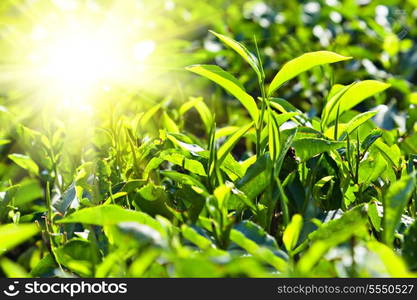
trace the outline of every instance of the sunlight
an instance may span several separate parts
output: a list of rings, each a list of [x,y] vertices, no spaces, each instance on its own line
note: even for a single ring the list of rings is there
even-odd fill
[[[119,82],[123,83],[129,77],[133,75],[138,77],[143,70],[142,64],[151,55],[155,48],[155,44],[151,41],[145,41],[129,44],[129,41],[123,40],[121,33],[115,31],[102,33],[99,29],[95,31],[85,26],[79,26],[68,31],[60,30],[61,34],[56,38],[43,44],[32,52],[30,58],[33,65],[33,73],[40,85],[45,86],[50,94],[67,106],[77,107],[82,109],[97,90],[105,90],[110,86]]]
[[[143,6],[136,0],[114,1],[89,1],[85,3],[64,0],[48,1],[35,2],[27,7],[19,7],[28,18],[24,18],[14,26],[3,30],[5,38],[0,40],[3,62],[0,79],[0,86],[12,87],[21,94],[19,99],[28,103],[32,108],[43,112],[67,116],[71,114],[76,117],[78,112],[98,112],[99,108],[114,103],[123,103],[133,95],[142,92],[160,93],[165,96],[166,87],[172,86],[171,72],[184,65],[189,58],[178,52],[185,44],[174,39],[175,33],[167,28],[166,19],[156,17],[163,12],[162,3]],[[84,120],[84,114],[78,117]]]
[[[48,80],[55,81],[57,85],[64,87],[62,88],[82,89],[96,82],[116,76],[121,71],[122,65],[119,55],[111,46],[110,44],[100,40],[96,40],[86,37],[71,37],[53,45],[48,49],[48,60],[42,70],[42,75]]]

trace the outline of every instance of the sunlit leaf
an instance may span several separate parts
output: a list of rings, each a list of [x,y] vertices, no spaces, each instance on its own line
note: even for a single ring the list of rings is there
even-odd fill
[[[411,176],[407,176],[398,181],[392,183],[387,192],[384,198],[383,202],[384,212],[383,223],[384,229],[383,234],[384,240],[387,245],[392,245],[394,238],[394,233],[400,221],[402,215],[409,199],[411,197],[412,193],[415,188],[415,176],[414,174]]]
[[[101,259],[101,255],[98,250],[91,242],[84,240],[75,239],[70,241],[66,244],[60,247],[56,251],[56,257],[59,263],[74,272],[83,276],[92,277],[94,265],[98,263]]]
[[[339,218],[328,222],[322,225],[308,236],[308,240],[313,242],[312,246],[303,255],[297,264],[297,268],[301,275],[306,276],[329,249],[341,243],[346,241],[353,236],[363,238],[367,236],[367,232],[365,214],[364,208],[361,205],[345,213]],[[356,230],[352,230],[353,227]]]
[[[412,225],[411,226],[407,228],[406,232],[404,234],[404,240],[402,248],[402,253],[404,257],[405,260],[412,270],[413,269],[417,269],[417,221],[414,221]]]
[[[409,277],[415,277],[408,270],[403,260],[393,251],[385,245],[376,241],[370,241],[367,245],[370,250],[376,253],[384,264],[387,270],[389,275],[393,277],[402,277],[400,278]]]
[[[345,142],[339,142],[327,140],[319,138],[302,138],[298,139],[293,142],[293,146],[296,151],[296,155],[303,161],[307,160],[312,157],[318,154],[334,150],[341,148],[345,146]]]
[[[186,69],[209,79],[223,87],[227,91],[238,99],[247,110],[251,116],[254,122],[257,123],[259,114],[257,105],[253,97],[248,94],[244,89],[241,83],[234,77],[229,73],[225,71],[219,67],[214,65],[196,65],[188,67]]]
[[[379,138],[383,136],[382,130],[378,129],[376,129],[367,135],[367,136],[363,141],[361,144],[361,148],[362,150],[366,150],[369,149],[372,144]]]
[[[226,157],[231,151],[236,144],[242,137],[253,125],[253,123],[248,124],[242,127],[238,130],[231,136],[227,139],[225,143],[220,147],[217,153],[218,157],[218,164],[221,165],[223,161],[224,161]]]
[[[38,166],[29,156],[20,154],[12,154],[8,155],[9,158],[10,159],[18,165],[24,169],[28,170],[31,173],[37,175],[39,174],[39,168]]]
[[[11,260],[4,257],[0,259],[0,266],[4,274],[9,278],[26,278],[30,277],[29,275],[23,267],[17,263]]]
[[[195,229],[184,224],[181,227],[181,232],[184,237],[185,238],[190,241],[201,249],[207,249],[213,246],[212,242],[206,237],[198,233]]]
[[[363,81],[357,82],[342,88],[337,92],[335,94],[326,104],[322,114],[322,121],[325,126],[335,120],[337,115],[337,111],[339,110],[339,115],[354,107],[360,103],[367,98],[379,93],[385,90],[391,86],[388,84],[374,80],[367,80]]]
[[[287,81],[308,70],[316,66],[333,63],[346,60],[351,59],[351,57],[346,57],[333,52],[327,51],[319,51],[315,52],[306,53],[286,63],[276,75],[270,85],[268,91],[268,95],[270,95]]]
[[[244,230],[243,232],[232,228],[230,235],[230,239],[239,246],[244,249],[250,254],[259,259],[271,265],[278,270],[283,271],[286,269],[286,261],[280,257],[274,254],[274,253],[271,249],[267,247],[261,246],[256,242],[246,236]],[[262,234],[261,228],[257,227],[261,232]]]
[[[341,137],[341,139],[344,139],[345,138],[347,134],[349,134],[359,127],[361,125],[367,121],[371,118],[376,115],[376,112],[365,112],[356,116],[347,123],[341,133],[343,133]]]
[[[237,184],[238,189],[245,193],[248,198],[252,200],[262,192],[268,185],[270,183],[271,167],[268,163],[266,156],[262,156],[253,164],[248,168],[245,175]]]
[[[163,124],[165,128],[166,128],[168,132],[177,133],[179,133],[179,129],[177,125],[165,111],[163,114]]]
[[[280,153],[280,136],[279,125],[277,120],[271,110],[270,108],[268,111],[269,115],[268,122],[268,143],[269,151],[271,159],[275,162],[277,160]]]
[[[103,205],[94,207],[81,209],[73,213],[58,221],[58,223],[79,223],[95,225],[101,226],[110,225],[115,225],[122,222],[138,222],[136,223],[147,225],[160,232],[163,232],[161,225],[154,219],[148,215],[142,212],[125,209],[117,205]]]
[[[297,244],[300,233],[303,223],[303,219],[301,215],[297,214],[292,217],[291,221],[285,230],[283,236],[283,242],[287,251],[291,251],[296,245]]]
[[[218,38],[225,44],[231,48],[239,54],[252,68],[256,73],[258,77],[258,80],[261,81],[263,76],[262,77],[262,73],[258,60],[245,46],[231,38],[215,32],[210,30],[210,32]]]
[[[401,153],[399,147],[396,145],[389,146],[381,141],[382,140],[375,140],[373,144],[380,152],[383,156],[386,161],[392,166],[394,167],[398,167],[401,159]]]
[[[13,224],[0,225],[0,255],[8,251],[35,235],[39,232],[38,226],[34,224],[21,224],[17,225]]]

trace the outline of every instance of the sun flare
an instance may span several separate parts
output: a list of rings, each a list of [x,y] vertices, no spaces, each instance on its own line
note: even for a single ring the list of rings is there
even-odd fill
[[[95,93],[109,89],[112,85],[125,84],[131,78],[139,78],[146,69],[146,61],[155,49],[155,42],[147,40],[134,42],[115,29],[102,31],[102,28],[92,29],[85,25],[78,24],[68,29],[59,29],[59,35],[48,40],[32,51],[29,56],[31,67],[31,75],[38,85],[45,87],[49,95],[69,106],[85,106],[93,97]]]
[[[107,97],[120,98],[112,101],[120,101],[121,94],[134,93],[141,89],[157,91],[164,91],[160,86],[165,84],[163,77],[180,60],[171,58],[176,49],[169,45],[170,31],[161,31],[155,17],[161,10],[160,5],[141,6],[135,1],[126,0],[122,3],[118,1],[111,1],[106,4],[97,2],[93,5],[82,4],[76,5],[62,5],[68,1],[48,3],[44,1],[33,3],[25,13],[31,22],[21,22],[16,26],[6,28],[7,38],[3,40],[2,67],[1,86],[10,86],[25,95],[26,100],[41,110],[78,111],[93,109]]]

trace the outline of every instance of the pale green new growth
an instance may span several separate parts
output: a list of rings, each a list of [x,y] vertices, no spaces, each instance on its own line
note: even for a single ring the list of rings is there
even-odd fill
[[[286,82],[300,74],[316,66],[338,62],[351,59],[350,57],[343,56],[333,52],[327,51],[318,51],[314,52],[306,53],[286,63],[280,70],[276,75],[272,81],[269,87],[268,94],[270,96],[280,87]]]

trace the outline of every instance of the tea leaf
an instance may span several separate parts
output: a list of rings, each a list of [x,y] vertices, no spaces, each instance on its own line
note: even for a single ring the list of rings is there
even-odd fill
[[[239,81],[229,73],[217,66],[211,65],[195,65],[193,66],[187,67],[187,70],[200,75],[209,79],[221,86],[227,91],[238,99],[247,110],[255,123],[257,123],[258,119],[258,108],[252,96],[247,93]]]
[[[259,65],[258,59],[249,51],[247,50],[245,46],[229,37],[220,34],[210,30],[209,31],[218,38],[225,44],[231,48],[241,56],[252,68],[256,73],[258,77],[258,80],[261,81],[263,77],[262,75],[262,71]]]
[[[297,214],[292,217],[292,218],[290,223],[285,230],[283,236],[283,242],[287,251],[291,251],[296,246],[302,227],[303,223],[303,219],[301,215]]]
[[[323,110],[322,116],[323,122],[326,125],[330,123],[336,119],[337,111],[335,106],[339,105],[339,110],[340,114],[354,107],[360,103],[367,98],[379,93],[385,90],[391,86],[388,84],[374,80],[366,80],[364,81],[356,82],[349,86],[344,87],[331,98]]]
[[[13,224],[0,225],[0,255],[8,251],[35,235],[39,232],[39,228],[34,224],[21,224],[17,225]]]
[[[296,154],[303,162],[314,156],[321,153],[330,151],[335,150],[341,148],[345,146],[345,142],[337,142],[323,139],[319,138],[299,138],[294,141],[292,145],[296,149]]]
[[[12,154],[8,155],[8,158],[24,169],[35,175],[38,175],[39,173],[39,168],[38,166],[29,156],[15,153],[16,154]]]
[[[61,224],[66,223],[78,223],[102,226],[113,225],[123,222],[138,222],[136,223],[147,225],[156,230],[160,232],[163,232],[161,225],[154,219],[148,215],[142,212],[125,209],[117,205],[103,205],[89,208],[84,208],[66,216],[66,217],[56,222]]]
[[[283,84],[289,80],[306,71],[316,66],[333,63],[337,62],[351,59],[351,57],[346,57],[333,52],[327,51],[318,51],[314,52],[306,53],[286,63],[276,75],[271,83],[269,87],[268,94],[269,96]]]
[[[217,155],[218,153],[218,163],[220,166],[225,159],[227,155],[228,155],[239,140],[253,125],[253,123],[248,124],[242,127],[238,130],[231,136],[230,136],[227,140],[219,149]]]
[[[411,176],[407,176],[398,181],[392,183],[387,192],[384,198],[383,205],[384,209],[384,213],[383,222],[384,227],[383,235],[385,243],[390,246],[392,245],[394,238],[394,233],[400,221],[402,215],[409,199],[411,197],[412,193],[415,188],[415,176],[414,174]]]

